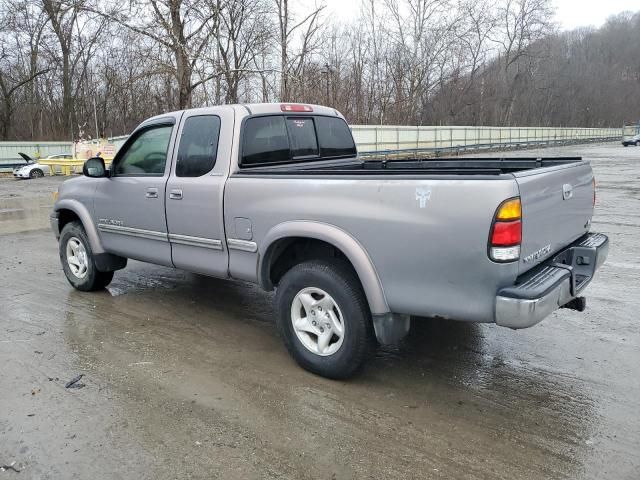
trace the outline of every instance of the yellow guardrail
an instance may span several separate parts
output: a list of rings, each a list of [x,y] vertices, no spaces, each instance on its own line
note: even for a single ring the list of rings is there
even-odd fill
[[[82,168],[86,160],[84,159],[38,159],[38,163],[40,164],[49,166],[49,171],[50,175],[62,174],[66,176],[82,172]],[[108,168],[114,158],[104,158],[106,168]]]

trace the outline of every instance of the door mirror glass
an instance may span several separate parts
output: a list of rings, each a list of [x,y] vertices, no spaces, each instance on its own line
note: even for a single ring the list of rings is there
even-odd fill
[[[84,163],[83,168],[83,174],[88,177],[95,178],[101,178],[106,176],[106,169],[104,159],[100,157],[94,157],[89,159]]]

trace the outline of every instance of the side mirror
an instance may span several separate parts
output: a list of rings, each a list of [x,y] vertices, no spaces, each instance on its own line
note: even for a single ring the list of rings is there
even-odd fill
[[[83,174],[88,177],[95,178],[102,178],[107,176],[107,173],[104,161],[104,159],[99,157],[93,157],[87,160],[86,160],[83,166]]]

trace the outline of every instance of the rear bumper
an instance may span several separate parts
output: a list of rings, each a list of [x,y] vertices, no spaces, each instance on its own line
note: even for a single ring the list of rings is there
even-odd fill
[[[546,262],[528,272],[518,279],[515,286],[500,289],[496,298],[495,311],[495,321],[499,325],[515,329],[527,328],[538,323],[555,311],[577,297],[591,281],[596,271],[607,259],[609,244],[608,239],[604,234],[590,233],[581,238]]]

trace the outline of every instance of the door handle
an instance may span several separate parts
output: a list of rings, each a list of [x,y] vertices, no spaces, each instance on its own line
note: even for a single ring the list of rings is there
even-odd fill
[[[169,194],[169,198],[175,200],[180,200],[183,198],[183,194],[182,190],[178,189],[173,189],[175,190],[171,190]]]
[[[156,188],[148,188],[145,195],[146,198],[158,198],[158,189]]]

